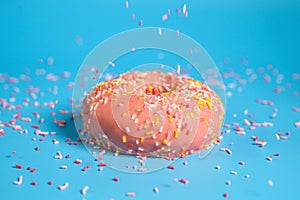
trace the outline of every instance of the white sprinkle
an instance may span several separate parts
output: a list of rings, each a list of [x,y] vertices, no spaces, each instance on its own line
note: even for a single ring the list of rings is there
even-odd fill
[[[216,167],[217,170],[220,170],[221,168],[220,164],[219,166],[218,164]]]
[[[247,174],[246,173],[245,178],[249,179],[247,178],[250,178],[250,176],[251,175]]]
[[[177,74],[180,74],[180,67],[181,67],[178,63],[177,68]]]
[[[231,171],[230,174],[235,175],[239,174],[235,171]]]
[[[67,169],[67,165],[63,165],[59,168],[63,169]]]
[[[184,4],[183,7],[183,14],[187,13],[186,12],[186,4]]]
[[[133,119],[131,120],[135,120],[136,115],[133,113],[131,118]]]
[[[273,181],[271,180],[268,181],[269,186],[273,186]]]
[[[86,193],[89,188],[90,187],[86,186],[81,190],[81,194],[84,195],[86,195]]]
[[[162,29],[160,28],[158,28],[158,33],[161,37],[162,33]]]
[[[53,144],[59,144],[59,141],[55,139],[52,140]]]
[[[280,140],[280,138],[279,134],[275,134],[276,139],[279,140]]]
[[[113,67],[115,67],[115,64],[111,61],[109,61],[108,64]]]
[[[69,185],[69,183],[67,182],[63,185],[59,185],[58,188],[60,190],[65,190]]]
[[[62,155],[61,152],[58,151],[56,156],[53,157],[56,159],[62,159]]]
[[[130,132],[130,128],[129,127],[125,127],[125,130],[128,134]]]
[[[162,21],[164,21],[168,19],[168,15],[166,14],[165,13],[162,17]]]
[[[156,193],[160,192],[158,191],[160,190],[156,187],[152,190]]]
[[[23,180],[23,176],[19,176],[18,179],[18,181],[14,181],[14,184],[17,185],[21,185]]]
[[[163,130],[164,126],[161,126],[159,132],[161,133]]]

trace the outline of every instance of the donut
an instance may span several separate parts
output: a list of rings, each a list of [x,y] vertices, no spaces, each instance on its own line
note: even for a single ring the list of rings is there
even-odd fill
[[[221,101],[219,96],[205,84],[192,78],[183,76],[173,73],[164,73],[160,71],[153,71],[139,72],[133,71],[121,75],[111,80],[100,82],[87,93],[82,104],[82,116],[85,132],[87,132],[91,143],[115,153],[149,157],[157,157],[169,159],[173,159],[177,157],[183,157],[211,147],[218,137],[224,114],[224,106]]]

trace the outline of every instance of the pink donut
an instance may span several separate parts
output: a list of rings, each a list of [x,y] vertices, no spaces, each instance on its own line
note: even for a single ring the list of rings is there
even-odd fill
[[[183,157],[188,155],[210,147],[218,136],[223,119],[224,111],[224,107],[218,95],[207,86],[201,82],[193,79],[170,73],[163,73],[159,71],[154,71],[150,72],[129,72],[111,80],[99,83],[88,93],[83,102],[82,114],[85,130],[90,135],[90,141],[105,149],[118,153],[172,159],[179,156]]]

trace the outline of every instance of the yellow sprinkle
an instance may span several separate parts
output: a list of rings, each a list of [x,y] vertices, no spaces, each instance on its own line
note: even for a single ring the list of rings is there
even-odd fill
[[[127,142],[127,140],[126,136],[123,136],[122,138],[122,142],[125,143]]]
[[[206,103],[210,110],[212,110],[212,107],[210,103],[208,102],[206,102]]]
[[[151,93],[153,90],[153,86],[148,86],[148,89]]]
[[[201,105],[205,105],[205,102],[201,100],[198,100],[198,104]]]
[[[177,138],[178,136],[178,130],[177,128],[174,132],[174,137]]]
[[[127,112],[123,112],[122,115],[122,117],[125,117],[127,114]]]
[[[153,131],[149,131],[145,133],[147,134],[145,135],[151,135],[155,133]]]
[[[142,136],[140,139],[140,143],[144,142],[144,138]]]
[[[166,139],[165,139],[161,142],[166,145],[170,142]]]
[[[107,146],[110,147],[111,146],[110,142],[107,142]]]

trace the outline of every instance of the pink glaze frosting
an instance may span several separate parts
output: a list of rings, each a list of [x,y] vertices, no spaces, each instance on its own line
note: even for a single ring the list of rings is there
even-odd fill
[[[88,133],[90,137],[90,141],[105,149],[118,153],[136,155],[155,157],[161,157],[171,159],[179,156],[183,157],[187,155],[210,147],[218,136],[223,119],[224,112],[224,108],[218,95],[203,83],[193,79],[170,73],[163,73],[159,71],[153,71],[149,72],[129,72],[109,81],[102,82],[96,85],[88,94],[83,102],[82,115],[85,129]]]

